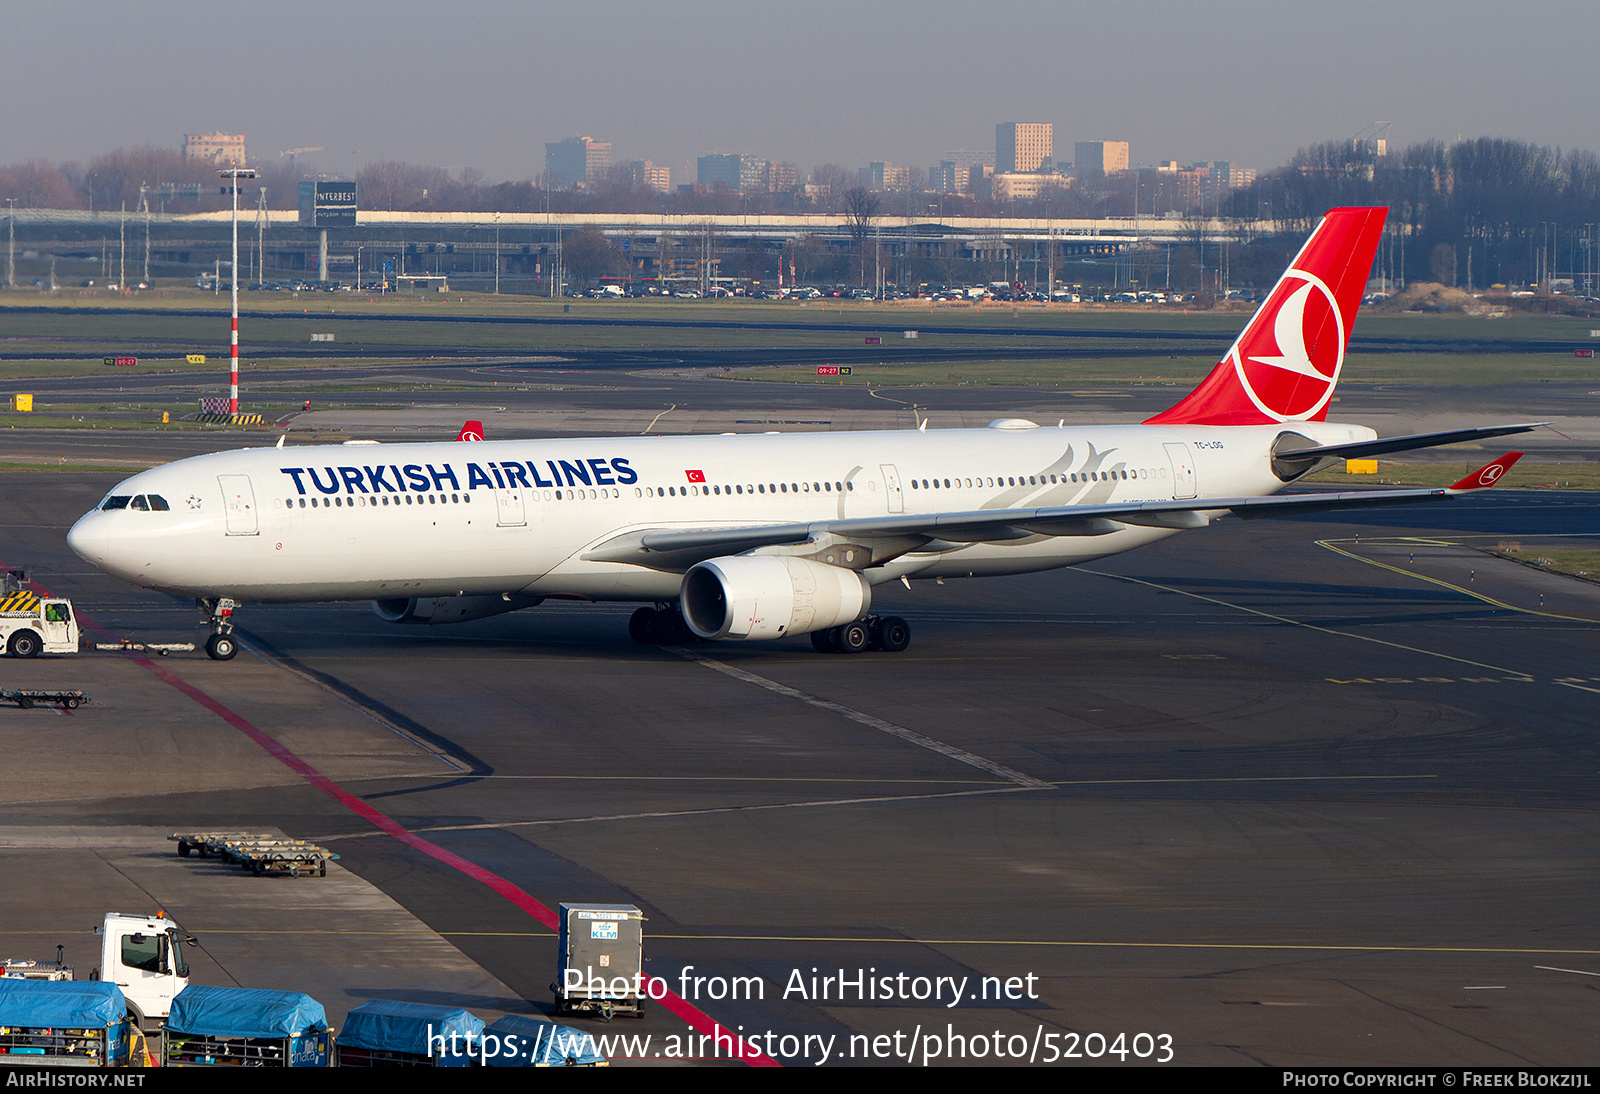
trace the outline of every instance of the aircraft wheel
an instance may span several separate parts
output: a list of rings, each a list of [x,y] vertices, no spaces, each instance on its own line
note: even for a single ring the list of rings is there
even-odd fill
[[[888,652],[902,652],[910,645],[911,632],[909,625],[905,620],[899,617],[886,617],[880,623],[878,629],[879,639],[882,649]]]
[[[42,644],[38,636],[34,632],[27,630],[21,630],[12,635],[7,647],[9,654],[13,657],[26,659],[36,657],[40,651]]]
[[[834,629],[830,628],[811,632],[810,637],[814,650],[820,653],[834,653],[839,651],[834,640]]]
[[[651,630],[654,617],[657,613],[651,608],[641,607],[631,614],[628,627],[630,637],[638,644],[652,644]]]
[[[680,612],[676,610],[668,610],[665,614],[670,642],[677,644],[686,644],[698,641],[698,636],[693,632]]]
[[[865,623],[858,621],[837,628],[837,642],[840,652],[854,654],[866,650],[870,644],[870,631]]]
[[[234,658],[238,649],[236,640],[229,635],[223,634],[215,634],[208,639],[205,646],[208,656],[215,660],[226,661]]]

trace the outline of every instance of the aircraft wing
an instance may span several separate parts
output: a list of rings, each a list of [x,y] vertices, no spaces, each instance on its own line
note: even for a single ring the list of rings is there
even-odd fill
[[[1528,432],[1549,424],[1545,422],[1533,422],[1426,433],[1331,445],[1316,445],[1307,439],[1291,433],[1281,437],[1272,452],[1275,467],[1292,476],[1306,473],[1323,460],[1354,459]]]
[[[1460,493],[1493,485],[1523,454],[1513,451],[1446,488],[1337,492],[947,512],[759,525],[688,528],[679,527],[635,530],[607,540],[582,553],[586,561],[624,562],[655,569],[681,572],[708,558],[739,554],[765,546],[793,545],[832,536],[836,542],[879,543],[888,557],[937,543],[999,542],[1037,536],[1097,536],[1114,532],[1127,525],[1175,529],[1199,528],[1228,513],[1247,519],[1444,500]]]

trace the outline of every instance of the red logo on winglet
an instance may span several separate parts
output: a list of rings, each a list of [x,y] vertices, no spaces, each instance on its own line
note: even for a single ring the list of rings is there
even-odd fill
[[[1451,490],[1472,490],[1491,486],[1523,456],[1522,452],[1511,452],[1470,474],[1451,486]]]

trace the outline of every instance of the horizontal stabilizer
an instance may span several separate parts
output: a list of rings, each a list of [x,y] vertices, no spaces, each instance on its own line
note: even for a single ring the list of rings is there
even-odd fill
[[[1273,450],[1274,468],[1285,478],[1292,478],[1304,473],[1323,460],[1355,459],[1530,432],[1549,423],[1535,422],[1437,432],[1319,446],[1296,434],[1282,434]]]

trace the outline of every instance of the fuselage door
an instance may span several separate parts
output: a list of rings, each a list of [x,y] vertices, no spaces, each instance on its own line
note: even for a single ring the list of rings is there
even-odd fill
[[[884,479],[889,513],[900,513],[904,512],[902,488],[895,465],[885,463],[881,468]]]
[[[1164,447],[1170,464],[1173,476],[1173,489],[1172,498],[1177,499],[1189,499],[1197,497],[1197,480],[1194,463],[1187,444],[1183,443],[1165,443]]]
[[[246,475],[219,475],[218,479],[223,495],[226,530],[227,536],[251,536],[259,534],[256,507],[250,478]]]
[[[497,522],[499,527],[519,527],[527,525],[523,498],[520,489],[515,487],[497,489],[495,493],[497,508]]]

